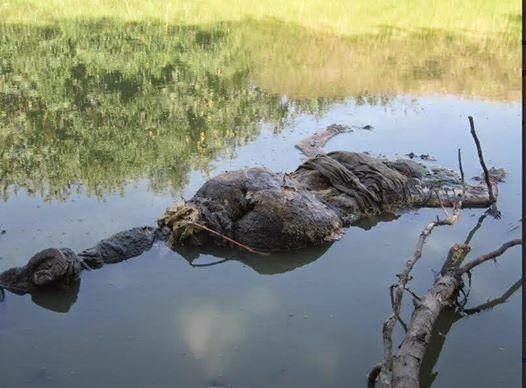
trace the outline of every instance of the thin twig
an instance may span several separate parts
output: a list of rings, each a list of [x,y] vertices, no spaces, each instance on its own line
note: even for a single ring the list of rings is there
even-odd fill
[[[476,225],[474,227],[469,233],[464,243],[465,245],[469,245],[469,244],[477,231],[480,229],[485,218],[487,217],[488,213],[486,210],[479,218]]]
[[[522,244],[522,239],[515,239],[505,243],[499,248],[494,251],[488,253],[480,256],[458,269],[458,274],[461,275],[471,270],[475,267],[489,260],[494,259],[502,255],[508,249],[514,246]]]
[[[225,262],[230,261],[230,259],[222,259],[212,262],[199,264],[194,264],[193,262],[189,262],[189,264],[193,267],[207,267],[216,265],[221,264]]]
[[[483,155],[481,147],[480,142],[476,133],[473,118],[472,116],[467,116],[470,124],[470,130],[476,146],[480,164],[483,170],[484,176],[485,181],[488,189],[489,198],[490,202],[495,202],[495,198],[493,192],[488,170],[484,161]]]
[[[462,165],[461,148],[458,148],[457,152],[458,156],[458,163],[461,176],[461,180],[463,192],[464,195],[465,191],[465,177]]]
[[[406,290],[411,296],[412,294],[413,298],[419,301],[421,300],[421,297],[419,296],[411,290],[409,288],[405,288],[405,292]]]
[[[188,224],[201,228],[216,236],[217,236],[237,246],[251,253],[267,256],[270,254],[268,253],[259,251],[247,246],[232,239],[218,232],[211,229],[204,225],[191,221],[189,221]]]

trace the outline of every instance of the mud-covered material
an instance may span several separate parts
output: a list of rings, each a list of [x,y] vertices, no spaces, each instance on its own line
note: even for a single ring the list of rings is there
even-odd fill
[[[388,160],[384,161],[384,164],[389,167],[396,170],[402,174],[408,177],[416,178],[420,179],[424,176],[430,172],[425,165],[419,163],[409,159],[397,159],[395,160]]]
[[[208,232],[207,228],[254,249],[265,251],[287,250],[318,245],[335,240],[341,235],[342,227],[366,217],[374,216],[413,206],[452,206],[464,188],[460,177],[450,170],[438,168],[431,172],[423,165],[410,160],[399,159],[391,161],[359,153],[339,151],[318,155],[309,159],[291,174],[275,173],[263,168],[256,168],[224,173],[206,182],[190,200],[167,210],[158,221],[159,226],[171,230],[171,243],[173,247],[184,245],[199,246],[210,244],[221,246],[229,245],[228,241]],[[466,206],[489,205],[486,187],[480,184],[476,186],[466,185]]]
[[[381,213],[387,207],[400,202],[406,201],[409,195],[408,190],[408,177],[397,170],[389,167],[380,159],[361,153],[355,153],[338,151],[314,157],[308,160],[299,167],[295,174],[298,180],[308,183],[302,179],[304,170],[312,170],[326,179],[330,187],[354,200],[357,205],[356,211],[364,215],[372,215]],[[330,196],[319,195],[330,202]]]
[[[0,285],[11,290],[15,293],[21,294],[33,291],[39,287],[53,283],[69,283],[75,280],[78,276],[82,269],[82,264],[78,256],[71,250],[67,248],[49,248],[39,252],[33,256],[25,266],[12,268],[0,274]]]
[[[450,206],[463,194],[463,207],[486,207],[492,204],[483,179],[476,185],[463,185],[460,177],[451,170],[436,167],[431,170],[413,161],[400,159],[393,161],[373,157],[365,154],[339,151],[318,155],[308,160],[292,173],[276,173],[264,168],[256,168],[224,173],[206,182],[190,200],[168,209],[158,221],[159,227],[144,226],[121,232],[101,241],[96,245],[77,254],[66,248],[44,250],[32,257],[26,266],[10,269],[0,274],[0,286],[17,293],[33,292],[42,286],[68,284],[77,277],[83,268],[98,268],[106,264],[117,263],[139,255],[151,248],[155,241],[168,239],[174,249],[185,247],[210,247],[231,248],[233,239],[237,246],[265,252],[290,250],[324,245],[338,239],[344,226],[387,214],[395,214],[398,210],[410,207],[423,207]],[[497,184],[506,176],[503,170],[489,169],[493,193],[497,196]]]
[[[200,246],[213,242],[220,246],[225,245],[225,241],[211,235],[195,224],[205,225],[215,231],[253,248],[269,251],[294,249],[311,245],[319,245],[325,242],[334,241],[339,235],[342,225],[338,216],[328,205],[323,203],[312,193],[300,187],[285,174],[275,173],[263,168],[252,168],[246,170],[224,173],[206,182],[190,201],[167,210],[164,216],[159,219],[159,225],[169,227],[172,232],[171,242],[173,246],[186,244]]]
[[[139,255],[151,248],[158,236],[159,231],[155,227],[145,226],[130,229],[113,235],[108,238],[102,240],[94,247],[85,250],[79,253],[79,257],[91,268],[99,268],[105,264],[110,264],[119,262]]]
[[[78,276],[83,269],[90,269],[99,268],[106,264],[117,263],[139,255],[151,248],[155,240],[165,240],[168,236],[163,234],[161,229],[149,226],[143,226],[120,232],[101,241],[95,246],[85,250],[78,254],[67,248],[49,248],[35,254],[24,267],[11,268],[0,274],[0,288],[6,288],[15,293],[21,294],[30,293],[36,298],[47,304],[45,295],[51,294],[58,289],[63,290],[73,290]],[[72,297],[77,294],[68,291]]]

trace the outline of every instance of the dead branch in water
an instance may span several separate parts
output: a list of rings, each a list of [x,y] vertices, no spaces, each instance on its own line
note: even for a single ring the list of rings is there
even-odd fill
[[[420,386],[419,376],[421,364],[431,337],[431,332],[435,322],[442,310],[452,305],[455,297],[463,285],[462,276],[466,271],[463,267],[459,268],[459,264],[465,257],[469,251],[469,247],[461,244],[456,244],[450,249],[456,260],[451,261],[444,275],[440,276],[431,289],[418,301],[414,301],[415,309],[412,315],[408,331],[403,340],[398,353],[394,358],[393,363],[392,379],[390,385],[392,387],[416,388]],[[498,257],[511,247],[521,244],[523,240],[512,240],[504,245],[498,250],[482,256],[484,260],[475,259],[468,265],[471,270],[489,259]]]
[[[312,135],[300,141],[295,147],[308,157],[312,157],[321,152],[326,143],[331,139],[337,135],[346,132],[351,132],[353,131],[350,127],[337,124],[334,124],[327,127],[324,131],[320,132],[316,132]]]
[[[471,248],[468,244],[481,225],[488,212],[484,213],[467,237],[464,244],[455,244],[451,247],[440,272],[433,286],[425,295],[418,297],[412,293],[413,297],[414,310],[403,340],[396,354],[393,354],[393,332],[396,322],[401,320],[400,315],[403,296],[407,283],[411,278],[410,273],[417,262],[421,258],[424,243],[436,226],[445,225],[453,225],[459,217],[465,191],[464,174],[461,155],[459,148],[458,153],[459,168],[463,186],[462,194],[453,207],[453,212],[444,219],[437,219],[426,226],[420,234],[413,256],[406,263],[403,271],[396,275],[398,281],[390,287],[391,296],[392,312],[383,325],[382,332],[384,351],[383,361],[372,368],[368,376],[369,385],[374,386],[378,377],[383,387],[420,387],[419,377],[421,364],[429,343],[433,326],[440,313],[447,307],[453,305],[455,297],[462,291],[463,282],[462,277],[465,273],[471,277],[471,270],[489,260],[495,259],[503,254],[511,247],[522,244],[522,240],[516,239],[505,243],[498,249],[481,256],[462,266],[461,265]],[[480,144],[474,128],[473,118],[469,116],[471,133],[476,145],[479,159],[487,186],[490,201],[494,204],[495,200],[488,171],[484,161]],[[503,298],[510,297],[505,294]]]
[[[295,146],[298,149],[307,157],[313,157],[320,153],[323,153],[323,148],[327,142],[337,135],[342,133],[353,132],[355,129],[360,130],[366,130],[371,131],[373,127],[370,125],[360,126],[352,125],[350,126],[338,124],[329,125],[324,131],[316,132],[298,142]],[[427,155],[422,154],[421,157],[427,156],[427,159],[422,160],[434,160]]]
[[[470,127],[470,131],[475,143],[477,150],[479,161],[484,173],[484,177],[488,190],[489,198],[492,203],[496,201],[493,191],[490,179],[488,170],[484,161],[481,145],[475,130],[474,121],[472,116],[468,116]]]
[[[415,265],[422,255],[423,247],[428,237],[437,226],[452,225],[458,220],[462,206],[463,194],[453,206],[452,214],[448,214],[444,209],[446,217],[442,219],[437,218],[436,220],[429,223],[421,232],[413,255],[406,263],[403,271],[397,275],[398,281],[391,286],[392,304],[393,311],[383,324],[382,333],[384,348],[384,358],[380,368],[375,367],[369,374],[369,382],[372,378],[376,379],[376,373],[380,373],[380,379],[383,385],[388,385],[391,379],[390,375],[393,367],[393,348],[392,337],[396,321],[401,321],[400,314],[403,298],[404,291],[407,290],[406,285],[410,279],[410,273]],[[458,149],[458,156],[459,170],[461,171],[463,187],[465,186],[463,176],[464,176],[460,149]]]
[[[489,260],[494,259],[500,256],[508,249],[516,245],[522,244],[522,239],[515,239],[505,243],[499,248],[496,250],[480,256],[467,264],[460,268],[459,267],[458,273],[461,275],[471,270],[475,267]]]

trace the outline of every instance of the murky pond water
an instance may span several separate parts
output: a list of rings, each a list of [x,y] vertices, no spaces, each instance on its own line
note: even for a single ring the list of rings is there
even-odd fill
[[[366,37],[349,41],[329,36],[312,37],[304,48],[293,44],[308,33],[273,25],[241,25],[236,35],[224,26],[210,30],[117,24],[101,21],[71,28],[3,26],[0,66],[0,185],[3,195],[0,210],[0,270],[25,263],[34,252],[50,246],[68,246],[76,251],[93,245],[100,239],[133,226],[150,224],[181,196],[189,198],[206,179],[223,171],[259,165],[282,171],[293,170],[304,158],[294,146],[300,139],[331,124],[373,125],[373,130],[343,134],[327,143],[326,150],[368,151],[375,154],[429,153],[438,159],[434,163],[456,169],[456,148],[462,147],[466,176],[479,175],[480,169],[468,128],[467,115],[474,115],[488,164],[507,169],[508,175],[499,192],[500,220],[487,217],[473,239],[471,256],[486,252],[521,234],[521,114],[517,52],[502,46],[489,51],[438,33],[440,47],[429,47],[430,32],[421,33],[410,46],[394,46],[383,38],[374,43],[380,52],[367,56]],[[221,256],[203,255],[188,260],[160,244],[132,260],[82,274],[81,282],[69,289],[30,296],[6,295],[0,306],[0,370],[2,386],[182,386],[284,387],[363,386],[368,368],[382,358],[381,326],[390,309],[388,287],[414,248],[419,231],[440,212],[434,208],[407,212],[397,219],[348,228],[343,238],[329,246],[269,257],[223,261]],[[494,309],[464,319],[449,313],[442,316],[422,372],[426,386],[520,386],[520,290]],[[456,226],[437,230],[426,245],[423,259],[415,269],[412,287],[418,292],[426,291],[452,243],[463,241],[484,210],[467,208]],[[495,265],[488,264],[476,270],[469,302],[472,306],[501,295],[521,277],[520,249],[516,248]],[[316,46],[327,49],[308,61]],[[280,39],[269,38],[269,31],[278,31]],[[237,41],[252,42],[249,51]],[[39,56],[39,50],[55,54]]]

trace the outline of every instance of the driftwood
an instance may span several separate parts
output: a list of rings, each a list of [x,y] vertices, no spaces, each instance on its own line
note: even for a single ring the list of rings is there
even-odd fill
[[[342,133],[351,132],[355,129],[372,130],[372,126],[366,125],[361,127],[353,126],[351,127],[337,124],[333,124],[329,126],[324,130],[320,132],[316,132],[312,135],[304,139],[297,143],[295,147],[301,151],[305,156],[312,157],[323,152],[323,148],[328,141],[337,135]]]
[[[413,257],[408,260],[402,273],[397,275],[398,280],[391,288],[391,296],[393,312],[384,323],[382,332],[384,347],[384,356],[383,361],[372,368],[368,376],[369,385],[374,385],[378,377],[382,386],[387,387],[420,387],[420,372],[423,360],[432,335],[432,330],[440,314],[447,308],[453,306],[458,293],[463,291],[463,275],[468,275],[471,280],[471,271],[478,266],[489,260],[494,260],[512,247],[523,243],[521,239],[514,239],[503,244],[500,248],[472,260],[466,264],[461,265],[471,249],[468,245],[476,231],[480,228],[485,217],[489,214],[495,214],[495,209],[486,212],[471,231],[463,244],[455,244],[451,247],[440,272],[432,288],[424,296],[418,296],[412,292],[414,308],[409,325],[405,327],[406,333],[397,352],[393,355],[393,330],[397,321],[401,321],[400,314],[404,292],[408,290],[406,286],[410,278],[410,273],[417,261],[421,258],[424,242],[436,226],[454,224],[459,216],[464,196],[462,195],[458,200],[451,215],[443,219],[437,219],[426,226],[420,235]],[[488,198],[493,204],[496,199],[493,193],[490,175],[485,165],[479,141],[475,131],[473,119],[470,115],[469,120],[472,135],[476,145],[480,162],[488,189]],[[474,313],[491,307],[510,296],[505,295],[498,300],[488,302],[481,306],[466,310],[462,309],[465,314]],[[459,150],[459,168],[463,179],[464,174]]]

